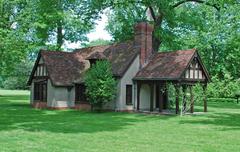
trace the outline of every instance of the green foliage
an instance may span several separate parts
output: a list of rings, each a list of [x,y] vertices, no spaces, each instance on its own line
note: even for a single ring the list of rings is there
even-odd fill
[[[96,106],[100,108],[106,103],[113,101],[116,95],[116,82],[114,78],[113,77],[111,66],[111,64],[107,61],[97,61],[96,64],[91,67],[87,72],[85,76],[86,93],[89,101],[90,102],[92,106]]]
[[[207,68],[210,72],[210,76],[216,76],[221,79],[223,79],[225,73],[230,73],[235,79],[240,77],[239,61],[240,55],[239,33],[240,27],[240,15],[238,2],[233,0],[225,1],[218,1],[206,0],[206,3],[201,3],[186,1],[176,7],[173,6],[180,1],[174,0],[163,0],[159,1],[146,0],[138,2],[129,1],[110,3],[113,5],[109,17],[107,29],[116,41],[124,41],[133,38],[133,25],[140,20],[146,20],[145,10],[149,7],[153,9],[156,19],[150,22],[154,25],[154,38],[160,41],[154,41],[155,44],[160,43],[159,51],[170,50],[197,48],[200,53]]]
[[[112,43],[110,41],[102,39],[96,39],[98,40],[94,40],[88,43],[82,45],[85,47],[89,47],[101,45],[106,45]]]
[[[139,21],[146,20],[146,18],[144,15],[145,9],[138,4],[129,4],[121,7],[117,7],[107,13],[108,19],[108,24],[106,28],[108,32],[112,35],[113,39],[117,42],[120,42],[128,40],[133,39],[134,33],[134,25]]]
[[[27,82],[31,71],[33,66],[33,62],[27,61],[23,61],[15,67],[14,71],[9,75],[3,83],[3,88],[8,89],[21,89],[23,90],[28,89]]]
[[[225,78],[222,80],[220,80],[217,78],[216,77],[212,78],[212,82],[208,85],[207,93],[208,97],[212,97],[219,98],[217,97],[228,98],[233,98],[235,97],[235,93],[239,91],[240,89],[240,81],[239,79],[237,80],[234,79],[228,75],[225,75]]]
[[[235,103],[236,101],[236,99],[232,98],[210,98],[209,97],[208,102],[219,102],[217,103],[222,102],[230,102]]]

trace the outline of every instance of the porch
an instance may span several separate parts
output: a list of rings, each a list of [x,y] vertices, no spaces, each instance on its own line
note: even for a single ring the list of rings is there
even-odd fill
[[[165,114],[179,114],[181,109],[185,112],[194,113],[194,101],[195,103],[193,88],[197,83],[200,83],[202,87],[203,91],[203,111],[207,113],[207,100],[206,93],[207,83],[203,82],[188,81],[184,82],[174,81],[150,80],[143,80],[139,81],[139,80],[135,82],[136,86],[136,93],[137,97],[136,102],[136,111],[143,113],[150,113],[154,114],[158,113]],[[174,87],[175,95],[174,99],[176,100],[170,102],[174,102],[175,107],[170,109],[169,93],[168,86],[171,83]],[[189,91],[190,97],[190,101],[187,101],[187,91]],[[180,91],[182,92],[182,96],[180,96]],[[189,110],[187,106],[187,105],[190,105]]]

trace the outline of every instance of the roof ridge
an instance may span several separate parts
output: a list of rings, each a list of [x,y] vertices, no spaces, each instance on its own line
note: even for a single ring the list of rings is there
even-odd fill
[[[162,52],[157,52],[157,54],[171,53],[173,53],[183,51],[196,51],[198,49],[195,48],[191,48],[193,49],[180,50],[173,50]]]
[[[133,40],[126,40],[128,41],[120,42],[116,42],[109,44],[98,45],[94,46],[86,47],[76,49],[75,48],[73,52],[77,52],[82,50],[83,49],[88,49],[97,47],[110,46],[117,45],[118,44],[129,43],[135,41]]]
[[[50,52],[53,53],[57,53],[70,54],[74,52],[61,51],[55,50],[45,50],[41,49],[40,51],[41,53],[44,52],[48,52],[46,53]]]

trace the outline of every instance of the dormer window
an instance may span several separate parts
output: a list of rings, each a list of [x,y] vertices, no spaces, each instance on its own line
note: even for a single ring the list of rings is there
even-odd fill
[[[86,59],[89,60],[90,64],[90,68],[91,67],[95,64],[96,64],[97,61],[105,60],[106,58],[106,56],[101,52],[96,52],[92,54]]]

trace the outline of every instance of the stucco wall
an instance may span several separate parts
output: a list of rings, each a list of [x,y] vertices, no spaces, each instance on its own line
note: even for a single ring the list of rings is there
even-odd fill
[[[141,85],[140,94],[140,107],[139,105],[140,110],[150,110],[150,97],[151,95],[150,88],[149,84],[143,84]],[[153,95],[153,107],[155,110],[156,106],[156,84],[154,84]]]
[[[139,56],[137,56],[132,63],[128,69],[125,73],[123,77],[121,78],[119,86],[118,85],[119,91],[119,96],[117,102],[118,102],[117,105],[116,110],[133,110],[134,106],[134,99],[135,93],[134,89],[135,87],[132,80],[134,76],[135,76],[139,69],[140,65]],[[132,89],[133,94],[132,99],[132,105],[126,105],[126,85],[128,84],[133,85],[133,91]]]
[[[56,87],[52,85],[50,80],[48,80],[48,92],[47,103],[48,107],[54,107],[58,108],[67,107],[73,107],[75,104],[75,89],[74,87],[69,90],[68,91],[67,87]]]

